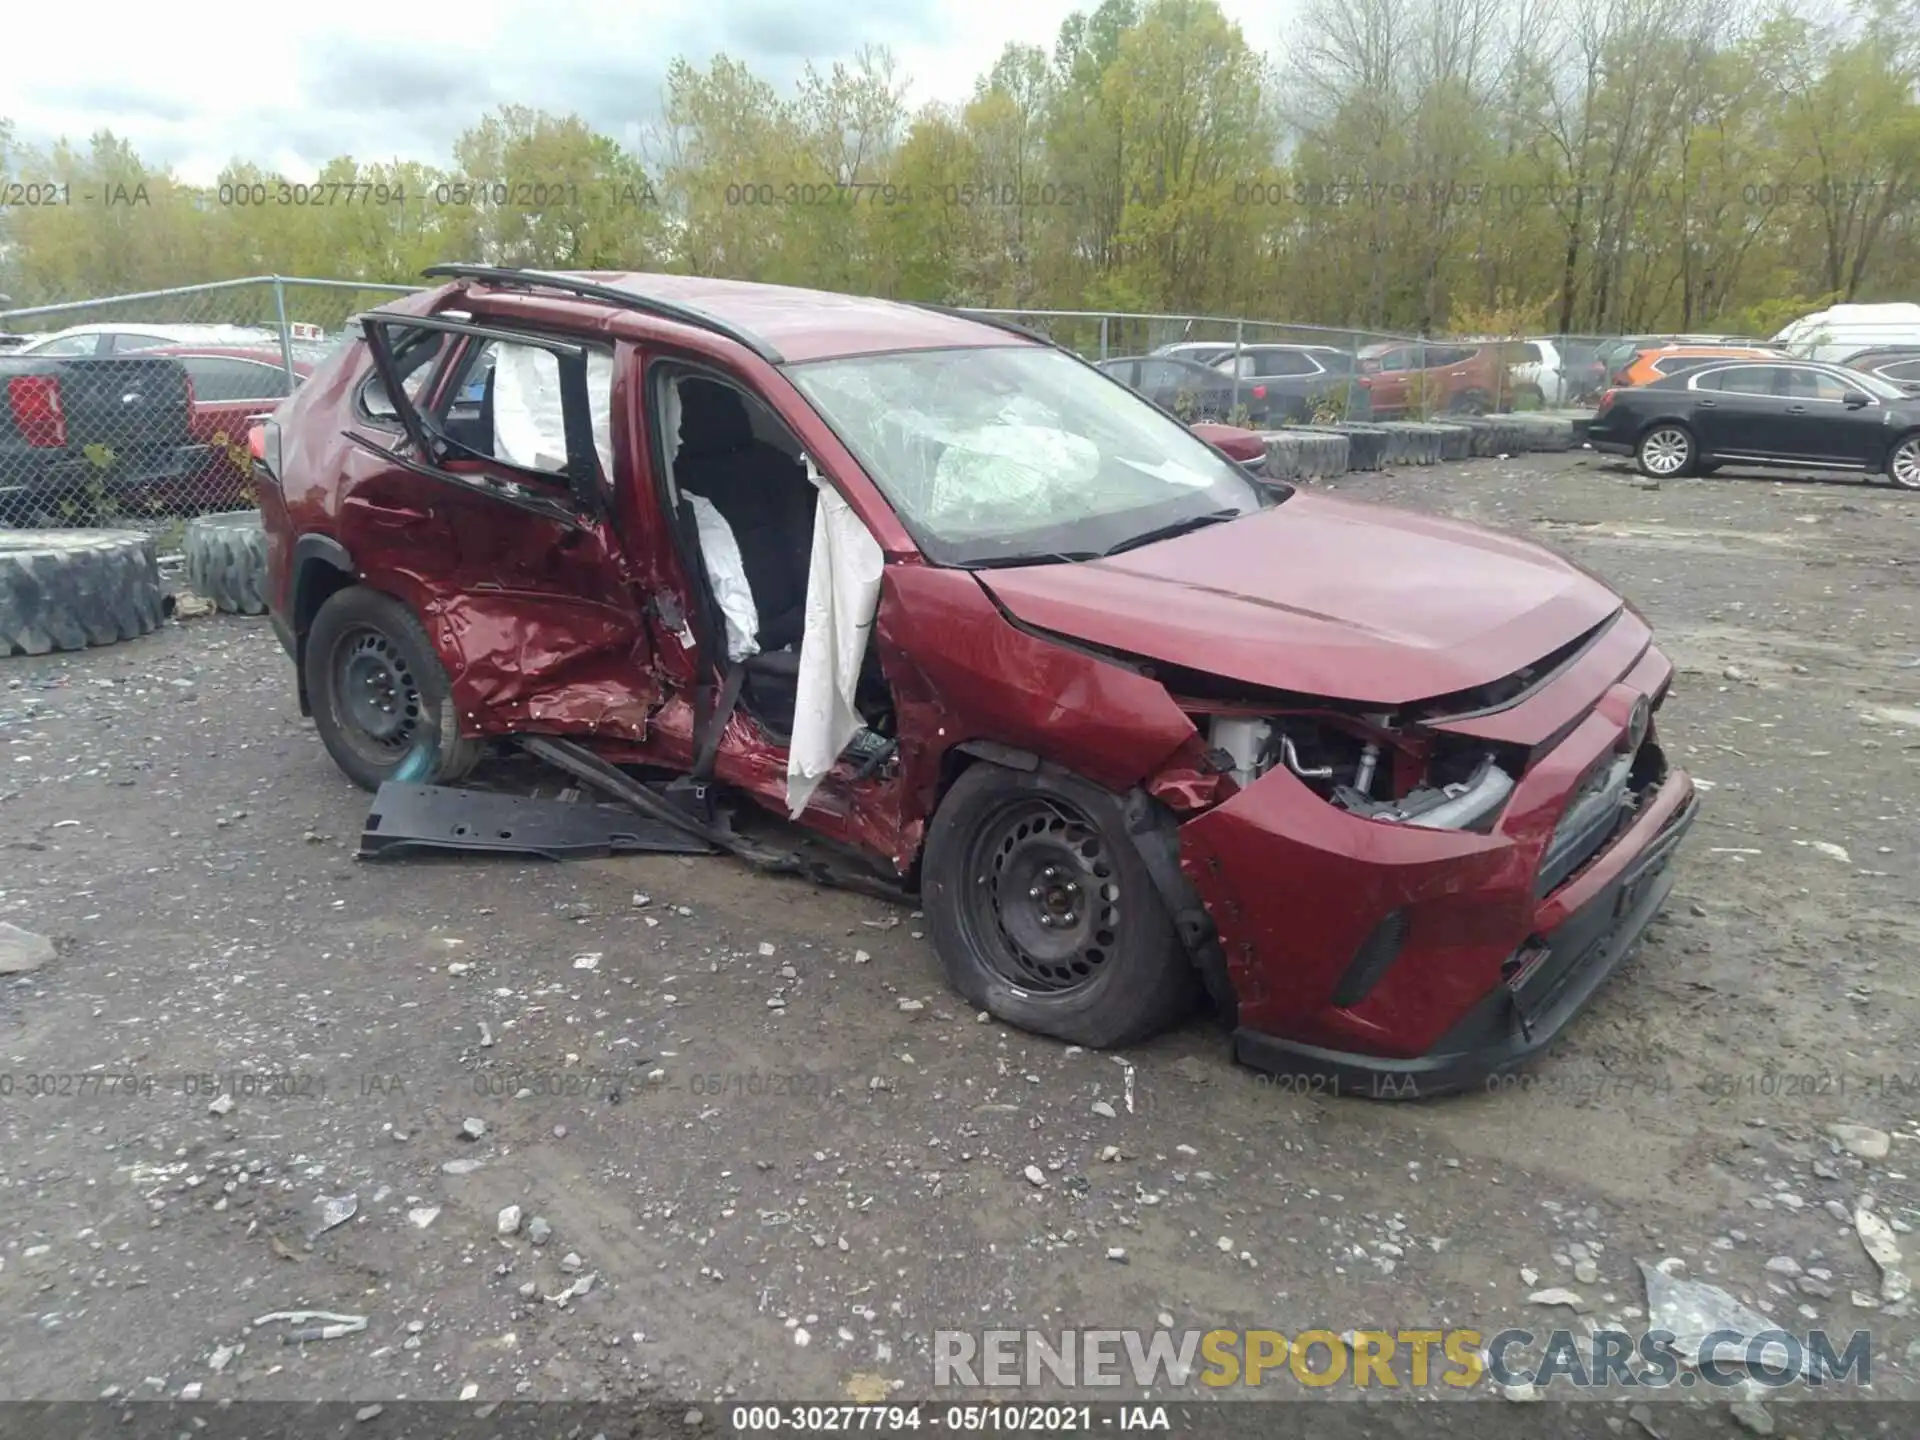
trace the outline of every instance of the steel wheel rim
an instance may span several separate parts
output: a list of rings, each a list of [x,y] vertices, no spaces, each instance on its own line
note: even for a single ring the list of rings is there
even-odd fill
[[[982,821],[968,850],[968,888],[961,907],[962,927],[973,950],[997,977],[1022,990],[1059,999],[1096,985],[1111,961],[1118,938],[1121,893],[1113,858],[1101,834],[1076,808],[1056,799],[1021,798],[1003,805]]]
[[[1642,443],[1641,451],[1643,463],[1649,471],[1662,476],[1675,474],[1685,465],[1690,451],[1690,445],[1686,436],[1676,429],[1664,428],[1651,433]]]
[[[380,763],[388,764],[411,749],[420,726],[423,701],[409,663],[390,637],[376,628],[361,626],[345,632],[334,646],[333,670],[336,710],[346,733],[355,747]]]
[[[1904,442],[1896,449],[1890,471],[1894,483],[1904,488],[1920,489],[1920,440],[1911,439]]]

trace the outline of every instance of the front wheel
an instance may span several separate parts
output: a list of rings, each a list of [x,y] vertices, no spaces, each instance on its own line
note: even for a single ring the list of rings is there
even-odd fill
[[[1660,479],[1684,476],[1690,472],[1695,462],[1695,442],[1689,431],[1679,424],[1663,424],[1650,429],[1641,439],[1636,449],[1636,464],[1643,475]]]
[[[460,779],[478,761],[484,742],[460,738],[448,680],[419,619],[398,599],[357,585],[333,594],[316,614],[304,649],[304,665],[316,728],[335,764],[357,785],[372,791],[389,779],[441,785]]]
[[[1895,485],[1906,490],[1920,490],[1920,433],[1903,438],[1893,449],[1889,456],[1886,466],[1887,477]]]
[[[1095,1049],[1135,1044],[1186,1017],[1197,998],[1197,979],[1145,864],[1127,833],[1119,798],[1083,779],[1048,767],[1031,773],[980,762],[962,774],[944,798],[929,828],[923,871],[923,902],[933,937],[952,986],[972,1004],[1015,1026]]]

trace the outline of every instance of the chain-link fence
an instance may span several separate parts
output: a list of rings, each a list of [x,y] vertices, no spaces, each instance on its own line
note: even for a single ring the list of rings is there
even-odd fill
[[[1371,330],[1192,315],[1107,312],[978,310],[1042,332],[1187,418],[1225,421],[1259,427],[1496,413],[1581,406],[1598,397],[1610,374],[1602,356],[1618,337],[1561,335],[1424,337]]]
[[[412,288],[335,281],[262,277],[67,304],[0,311],[0,525],[53,527],[138,524],[252,505],[248,429],[287,397],[342,339],[347,318]]]
[[[347,318],[415,287],[314,279],[261,277],[83,302],[0,311],[0,526],[138,525],[251,505],[248,429],[289,395],[343,339]],[[1209,316],[1088,311],[977,310],[1045,333],[1183,417],[1267,427],[1563,407],[1592,401],[1608,381],[1614,337],[1513,335],[1445,338]]]

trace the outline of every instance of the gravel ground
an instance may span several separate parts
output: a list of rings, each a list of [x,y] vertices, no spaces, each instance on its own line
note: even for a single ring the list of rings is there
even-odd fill
[[[294,704],[290,669],[263,621],[206,617],[88,654],[0,662],[0,918],[57,939],[57,957],[0,990],[0,1392],[15,1397],[353,1398],[848,1397],[928,1394],[935,1328],[1036,1325],[1323,1328],[1645,1325],[1640,1261],[1672,1256],[1791,1329],[1872,1330],[1875,1395],[1920,1395],[1920,1321],[1873,1304],[1881,1279],[1854,1232],[1856,1204],[1886,1217],[1912,1257],[1920,1202],[1920,886],[1920,624],[1913,567],[1920,498],[1854,483],[1727,476],[1650,488],[1617,466],[1580,454],[1351,476],[1325,487],[1531,534],[1603,573],[1649,614],[1681,673],[1661,721],[1669,747],[1709,790],[1664,921],[1545,1061],[1496,1093],[1410,1106],[1292,1094],[1230,1064],[1224,1035],[1203,1021],[1122,1057],[1082,1052],[982,1021],[947,993],[917,914],[711,860],[657,857],[563,864],[457,858],[361,864],[351,857],[368,798],[340,778]],[[366,1315],[364,1332],[287,1347],[257,1317],[291,1309]],[[1862,1159],[1829,1138],[1835,1121],[1888,1132],[1890,1153]],[[318,1197],[350,1194],[358,1214],[317,1237]],[[1580,1311],[1528,1300],[1546,1286],[1578,1291]]]

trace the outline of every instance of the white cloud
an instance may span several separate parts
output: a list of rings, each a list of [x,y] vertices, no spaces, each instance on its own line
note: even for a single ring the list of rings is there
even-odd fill
[[[790,85],[808,60],[823,68],[868,44],[888,46],[911,85],[910,101],[960,100],[1011,39],[1051,48],[1063,18],[1088,0],[891,0],[883,6],[797,5],[788,0],[472,0],[446,7],[293,6],[262,9],[255,0],[200,0],[186,20],[176,10],[111,0],[88,11],[83,58],[73,65],[9,67],[13,93],[0,106],[29,143],[64,135],[77,142],[103,127],[128,139],[148,163],[170,164],[188,181],[208,184],[232,158],[249,160],[301,178],[333,155],[448,163],[456,135],[494,105],[512,102],[577,113],[630,146],[657,118],[666,64],[680,55],[699,63],[724,50],[779,86]],[[5,19],[8,49],[18,56],[73,54],[73,12],[46,5],[16,5]],[[1280,21],[1272,0],[1225,0],[1256,48],[1272,48]]]

